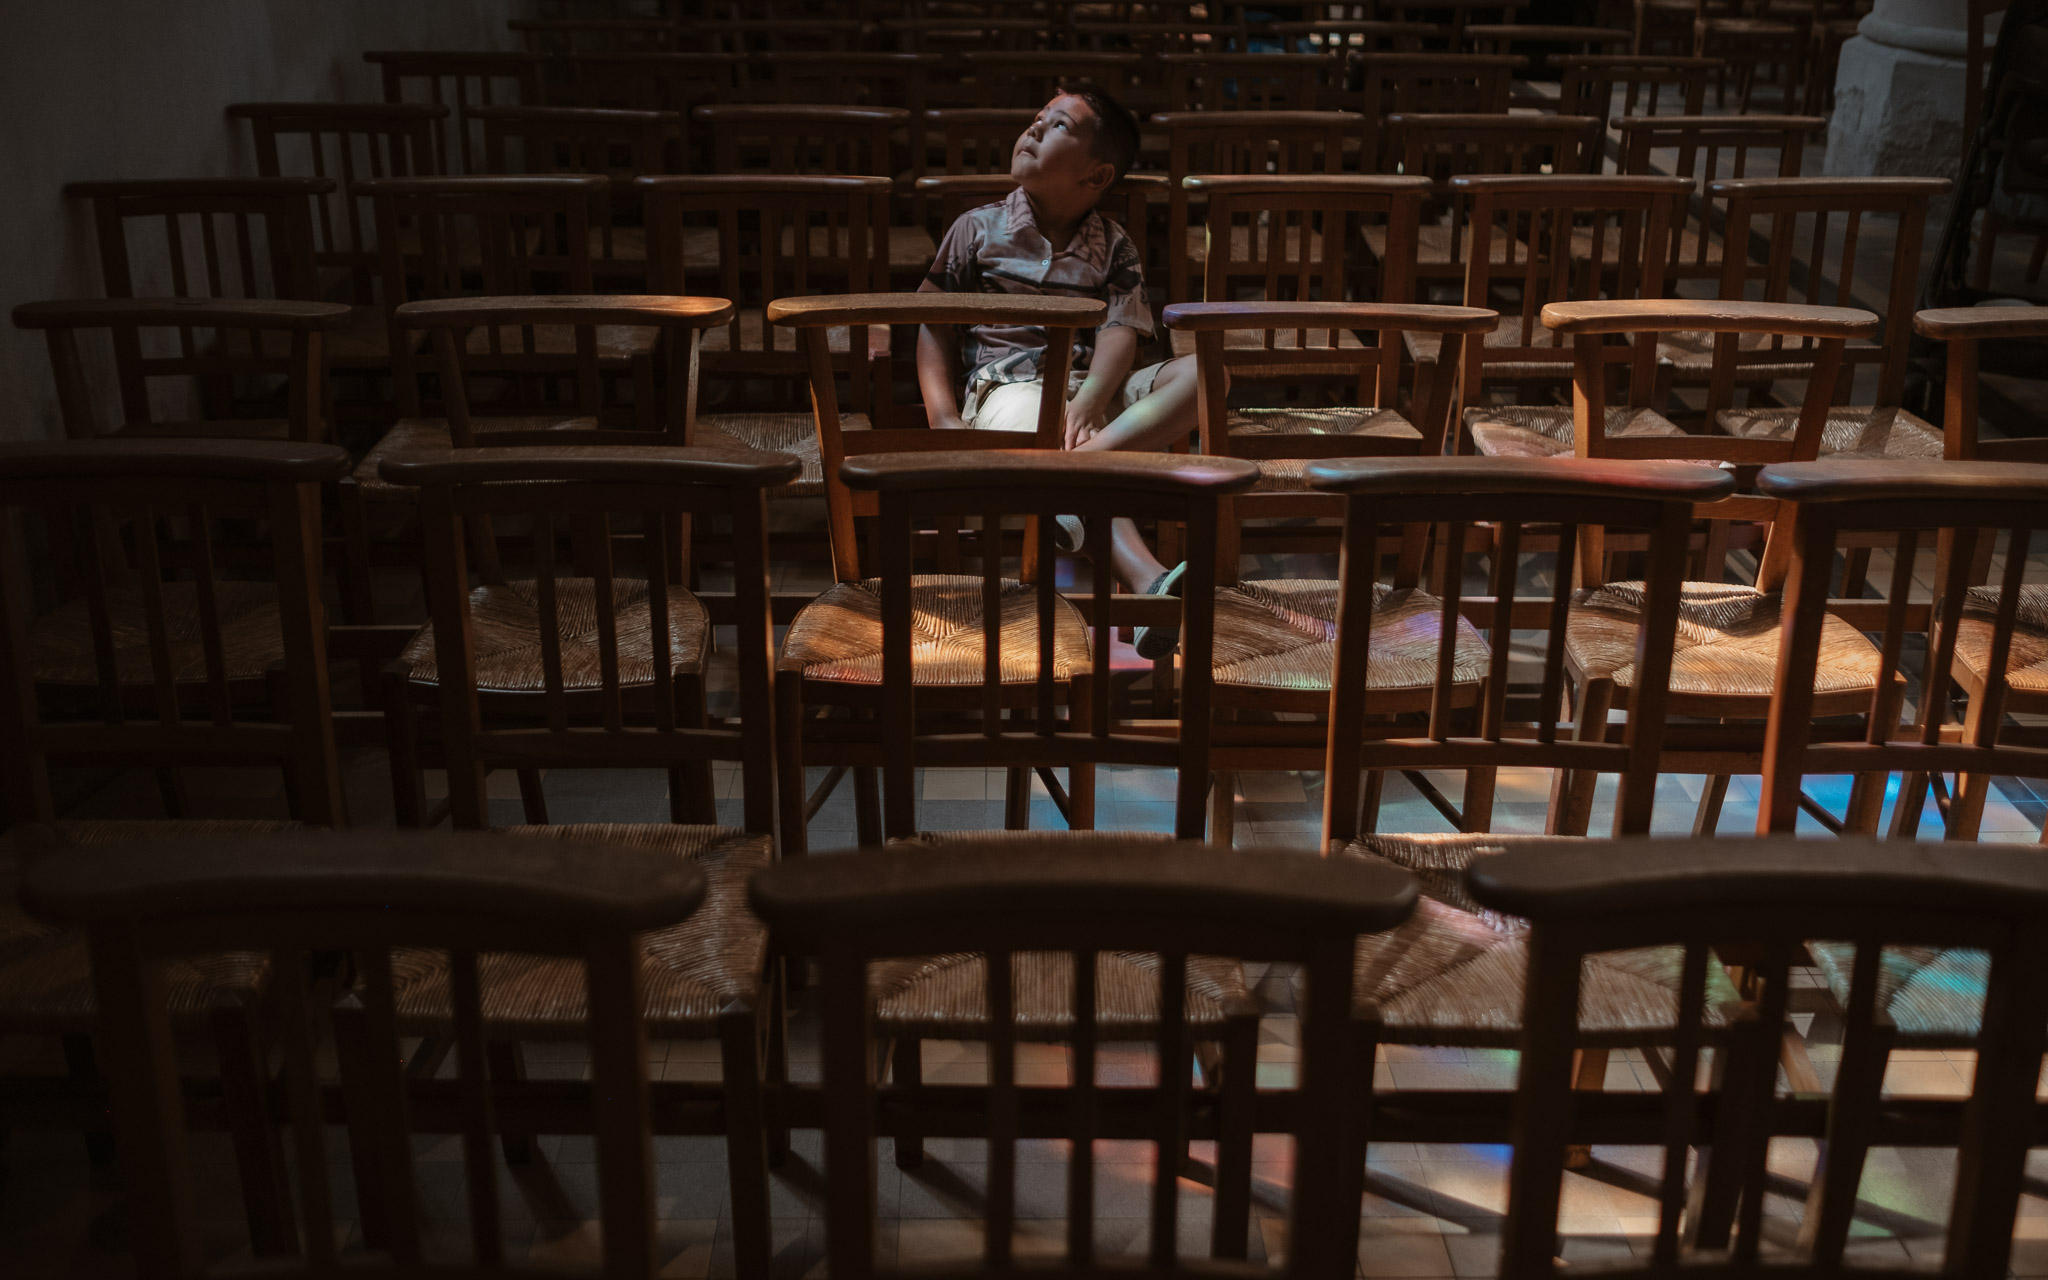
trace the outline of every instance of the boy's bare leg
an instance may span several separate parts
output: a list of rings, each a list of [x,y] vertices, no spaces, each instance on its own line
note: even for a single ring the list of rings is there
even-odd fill
[[[1195,357],[1189,356],[1166,361],[1156,377],[1151,392],[1121,413],[1094,436],[1074,447],[1076,451],[1111,450],[1134,451],[1161,451],[1187,437],[1196,427],[1197,378]]]
[[[1130,592],[1144,593],[1167,572],[1168,567],[1158,560],[1131,519],[1119,518],[1112,522],[1112,568],[1118,583]]]

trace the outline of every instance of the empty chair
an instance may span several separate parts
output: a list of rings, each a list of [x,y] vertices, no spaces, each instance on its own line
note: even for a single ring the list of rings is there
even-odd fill
[[[1696,185],[1670,247],[1669,280],[1718,280],[1722,274],[1725,237],[1725,203],[1716,199],[1709,186],[1724,177],[1797,177],[1801,172],[1806,138],[1825,123],[1817,118],[1781,116],[1629,115],[1613,121],[1620,135],[1621,173],[1673,175],[1689,179]],[[1751,246],[1738,240],[1736,257],[1750,277],[1763,275],[1765,266],[1751,261]]]
[[[737,100],[750,80],[746,59],[740,54],[684,52],[573,54],[566,59],[568,83],[549,94],[551,104],[630,110],[673,112],[677,114],[670,166],[674,172],[706,171],[711,167],[710,146],[691,130],[690,111],[706,103]]]
[[[471,116],[483,123],[485,168],[492,174],[602,174],[608,179],[607,198],[594,212],[595,225],[590,229],[593,276],[616,288],[644,292],[649,286],[641,190],[633,184],[637,177],[675,172],[670,142],[681,134],[681,113],[574,107],[484,107],[472,109]]]
[[[1218,110],[1314,110],[1323,106],[1332,61],[1321,54],[1212,53],[1208,54],[1168,54],[1162,58],[1169,68],[1168,111]]]
[[[1943,396],[1943,457],[1949,460],[1994,459],[2048,461],[2038,446],[2025,439],[1980,439],[1978,399],[1984,345],[1992,346],[1997,368],[2028,365],[2048,333],[2048,307],[1961,307],[1923,310],[1914,316],[1914,329],[1920,336],[1946,344],[1946,357],[1941,384]]]
[[[1697,116],[1702,113],[1707,76],[1720,65],[1715,59],[1683,57],[1655,57],[1621,53],[1559,56],[1551,59],[1551,66],[1561,75],[1557,108],[1562,114],[1619,117],[1671,115]],[[1667,89],[1677,102],[1667,101]]]
[[[437,173],[480,173],[481,132],[470,125],[469,109],[473,106],[504,105],[539,105],[543,102],[542,56],[525,51],[366,51],[362,58],[378,68],[386,103],[424,100],[453,107],[453,120],[446,120],[436,129]]]
[[[1365,120],[1359,164],[1365,172],[1390,173],[1401,158],[1386,130],[1387,117],[1396,113],[1415,114],[1505,115],[1509,106],[1511,79],[1528,64],[1526,58],[1503,54],[1453,54],[1433,53],[1359,54],[1349,59],[1343,93],[1326,99],[1325,105],[1357,112]]]

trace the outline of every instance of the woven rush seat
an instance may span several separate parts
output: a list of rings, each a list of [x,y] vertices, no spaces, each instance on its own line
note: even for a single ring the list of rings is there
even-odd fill
[[[1215,680],[1218,685],[1298,691],[1328,691],[1333,680],[1339,583],[1334,580],[1274,580],[1245,582],[1216,592]],[[1366,683],[1371,690],[1430,689],[1435,679],[1442,601],[1418,589],[1395,589],[1375,583]],[[1472,623],[1460,616],[1454,646],[1455,684],[1476,687],[1486,672],[1490,651]]]
[[[261,680],[285,655],[274,586],[270,583],[222,581],[214,583],[215,610],[219,621],[224,673],[229,681]],[[96,687],[99,683],[88,600],[77,598],[33,623],[29,632],[30,668],[37,683],[65,687]],[[175,682],[202,683],[208,676],[196,583],[167,581],[161,587],[170,671]],[[117,677],[122,684],[146,686],[154,682],[145,604],[139,587],[110,587],[105,594]]]
[[[538,588],[532,580],[476,587],[469,596],[478,691],[485,693],[542,693],[546,688],[541,639]],[[556,578],[558,632],[562,680],[565,691],[595,691],[603,688],[595,579]],[[654,674],[654,634],[650,624],[647,583],[642,579],[614,579],[612,585],[619,682],[626,687],[651,685]],[[710,645],[710,623],[703,605],[687,590],[671,586],[667,599],[672,674],[697,674],[703,671]],[[400,654],[415,684],[438,683],[438,667],[432,622],[415,634]]]
[[[1746,357],[1735,366],[1735,379],[1738,384],[1766,383],[1783,379],[1802,379],[1812,371],[1812,361],[1794,348],[1785,348],[1785,359],[1762,358],[1755,354],[1765,351],[1775,339],[1769,334],[1744,334],[1738,336],[1738,350]],[[1705,383],[1712,372],[1716,334],[1687,331],[1667,334],[1659,338],[1657,352],[1660,365],[1666,366],[1683,381]],[[1868,343],[1850,342],[1849,349],[1868,348]]]
[[[1895,458],[1940,460],[1944,454],[1944,440],[1941,430],[1901,407],[1831,406],[1826,415],[1819,452],[1821,457]],[[1790,440],[1794,434],[1800,412],[1799,408],[1725,408],[1714,417],[1713,428],[1729,435],[1751,439]]]
[[[1876,1011],[1896,1028],[1898,1047],[1952,1047],[1973,1041],[1981,1029],[1982,1009],[1989,978],[1988,954],[1977,949],[1892,945],[1881,949],[1877,972]],[[1842,1007],[1848,1007],[1856,950],[1854,944],[1842,942],[1810,942],[1807,946],[1828,987]]]
[[[250,820],[108,820],[21,826],[0,843],[0,1027],[11,1033],[60,1034],[90,1030],[97,1011],[87,939],[83,931],[51,925],[27,914],[20,904],[21,879],[28,865],[45,857],[61,857],[76,847],[148,840],[202,839],[221,836],[257,835],[304,830],[297,822]],[[219,952],[172,958],[163,969],[167,1007],[174,1019],[195,1020],[207,1017],[220,999],[235,999],[260,990],[269,972],[265,953]]]
[[[1769,698],[1775,686],[1783,597],[1733,583],[1683,582],[1669,690],[1676,695]],[[1633,688],[1635,643],[1644,597],[1642,582],[1618,582],[1576,593],[1566,631],[1566,656],[1582,678],[1609,678],[1620,690]],[[1816,694],[1866,697],[1874,689],[1880,660],[1879,650],[1859,631],[1830,613],[1825,619],[1813,680]]]
[[[2015,693],[2048,694],[2048,585],[2030,584],[2021,585],[2005,675]],[[1999,587],[1973,587],[1967,592],[1957,632],[1956,665],[1973,688],[1982,688],[1988,671],[1995,618],[2001,595]]]
[[[1345,406],[1328,407],[1231,408],[1227,419],[1230,436],[1242,438],[1299,435],[1338,435],[1413,440],[1419,447],[1422,435],[1399,411]],[[1254,459],[1261,475],[1253,492],[1307,492],[1305,472],[1309,459]]]
[[[1511,405],[1467,408],[1462,415],[1463,427],[1479,455],[1501,457],[1538,457],[1565,456],[1575,453],[1576,434],[1571,407]],[[1606,436],[1613,439],[1646,436],[1683,436],[1683,430],[1655,410],[1610,406],[1605,409]]]
[[[708,880],[704,902],[686,921],[643,935],[640,974],[642,1010],[650,1036],[709,1035],[720,1013],[756,995],[767,954],[767,930],[746,908],[746,880],[771,862],[770,837],[716,826],[598,823],[511,827],[507,832],[527,837],[577,840],[659,852],[702,867]],[[515,1039],[579,1038],[586,1033],[588,1015],[584,965],[580,959],[483,952],[478,960],[483,1019],[492,1034]],[[403,948],[393,956],[395,1008],[402,1034],[425,1034],[446,1026],[452,1017],[446,952]]]
[[[815,497],[824,493],[824,477],[821,450],[815,419],[810,412],[784,413],[733,413],[699,414],[693,443],[705,447],[731,446],[792,455],[801,460],[803,471],[798,479],[771,492],[771,498]],[[868,430],[871,424],[865,414],[843,413],[840,420],[842,431]]]
[[[833,586],[802,608],[787,630],[778,666],[782,671],[800,670],[806,679],[877,685],[882,679],[881,579],[875,578]],[[912,578],[912,676],[918,686],[981,687],[984,673],[982,578],[968,575],[917,575]],[[1028,684],[1036,679],[1038,652],[1036,587],[1005,578],[1000,586],[1002,682]],[[1072,603],[1055,596],[1055,677],[1063,681],[1091,670],[1085,622]]]
[[[1527,927],[1521,920],[1483,909],[1464,892],[1463,873],[1478,858],[1513,849],[1579,842],[1569,838],[1458,834],[1360,837],[1345,848],[1341,856],[1399,867],[1418,877],[1421,891],[1414,915],[1393,930],[1360,938],[1356,953],[1354,1009],[1377,1016],[1389,1041],[1435,1046],[1512,1047],[1518,1043],[1527,970]],[[1676,1022],[1683,955],[1681,948],[1663,947],[1601,953],[1586,958],[1580,997],[1580,1036],[1591,1047],[1630,1047],[1672,1039]],[[1709,1040],[1726,1025],[1741,999],[1721,967],[1710,963],[1703,1018]]]
[[[447,451],[453,447],[451,431],[443,419],[401,418],[366,453],[353,474],[353,480],[366,496],[408,498],[415,492],[411,487],[391,484],[382,478],[378,468],[384,457],[395,453]],[[482,443],[489,443],[481,438],[500,431],[584,430],[595,429],[597,420],[588,417],[564,418],[545,415],[472,419],[472,430]]]

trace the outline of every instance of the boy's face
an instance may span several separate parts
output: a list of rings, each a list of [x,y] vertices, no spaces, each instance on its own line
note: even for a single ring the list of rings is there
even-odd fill
[[[1114,175],[1114,167],[1092,154],[1098,121],[1086,101],[1071,95],[1060,95],[1043,107],[1035,121],[1021,134],[1013,149],[1011,177],[1028,190],[1049,194],[1064,189],[1103,189]]]

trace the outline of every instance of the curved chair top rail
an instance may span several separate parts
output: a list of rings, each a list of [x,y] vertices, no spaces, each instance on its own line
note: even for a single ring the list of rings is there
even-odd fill
[[[2048,464],[2001,461],[1945,461],[1933,467],[1920,460],[1854,459],[1771,464],[1758,473],[1755,484],[1762,495],[1801,503],[1868,502],[1904,503],[1919,502],[1951,503],[1972,501],[2048,503]]]
[[[1627,44],[1633,39],[1632,33],[1610,27],[1558,24],[1477,24],[1464,27],[1465,38],[1476,40],[1519,40],[1527,42],[1594,42],[1610,44]]]
[[[157,297],[53,300],[23,303],[13,308],[12,319],[17,328],[56,329],[114,326],[164,327],[177,326],[255,328],[300,331],[330,331],[345,328],[352,311],[345,304],[283,299]]]
[[[1764,333],[1821,338],[1868,338],[1877,332],[1880,322],[1876,315],[1860,309],[1777,303],[1675,299],[1647,299],[1556,303],[1545,304],[1540,321],[1554,332],[1569,335],[1688,331],[1723,333]]]
[[[419,102],[367,102],[347,103],[316,101],[263,101],[228,104],[226,114],[235,118],[317,115],[333,119],[394,120],[444,119],[452,113],[445,103]]]
[[[484,120],[553,122],[562,123],[655,125],[679,122],[682,114],[676,111],[560,106],[530,106],[498,104],[468,108],[468,116]]]
[[[932,52],[878,51],[866,50],[807,50],[803,51],[779,51],[750,55],[714,55],[719,57],[748,58],[772,68],[779,66],[803,66],[846,67],[869,66],[904,67],[929,67],[942,65],[947,55]],[[964,56],[972,58],[979,55],[970,53]]]
[[[1362,52],[1359,59],[1368,68],[1385,66],[1443,70],[1451,72],[1478,69],[1499,69],[1518,70],[1528,66],[1529,60],[1525,55],[1492,53],[1390,52]]]
[[[894,180],[884,176],[750,173],[742,174],[645,175],[634,178],[634,185],[639,188],[687,194],[749,193],[822,194],[856,192],[882,193],[894,191]]]
[[[1396,112],[1387,116],[1384,123],[1395,128],[1412,125],[1448,128],[1477,128],[1492,129],[1510,133],[1551,133],[1575,128],[1588,131],[1604,129],[1604,121],[1599,117],[1544,114],[1512,115],[1468,113],[1432,113]]]
[[[708,104],[693,108],[692,119],[703,122],[741,125],[749,123],[773,124],[807,120],[896,125],[909,121],[910,113],[906,108],[886,107],[854,107],[808,104]]]
[[[1716,180],[1708,184],[1709,195],[1727,197],[1745,196],[1792,198],[1848,198],[1922,195],[1932,198],[1946,193],[1954,186],[1949,179],[1932,177],[1760,177]]]
[[[1031,107],[945,107],[925,109],[922,114],[926,122],[968,125],[982,124],[993,125],[997,124],[1028,123],[1035,118],[1039,109]]]
[[[1004,194],[1019,185],[1007,172],[996,173],[936,175],[918,178],[914,186],[918,191],[943,195],[950,192]],[[1153,173],[1127,173],[1110,188],[1109,194],[1129,193],[1134,190],[1165,192],[1170,188],[1168,175]]]
[[[1987,307],[1923,309],[1914,316],[1914,329],[1923,336],[1940,341],[2048,337],[2048,306],[1995,306]]]
[[[769,304],[766,317],[772,322],[801,328],[846,325],[916,324],[1020,324],[1062,328],[1079,328],[1097,326],[1107,315],[1107,305],[1102,300],[1051,296],[915,292],[819,295],[778,299]]]
[[[1233,67],[1282,69],[1286,68],[1307,69],[1328,66],[1328,54],[1314,52],[1304,53],[1247,52],[1233,51],[1229,52],[1185,52],[1158,54],[1156,61],[1170,65],[1207,64]]]
[[[1153,113],[1148,120],[1151,127],[1170,131],[1177,128],[1254,129],[1348,128],[1362,125],[1365,118],[1361,113],[1349,111],[1280,110],[1276,111],[1237,110],[1233,111],[1182,111]]]
[[[1664,500],[1700,503],[1715,501],[1735,491],[1735,477],[1727,471],[1686,462],[1559,457],[1547,458],[1452,457],[1367,457],[1313,461],[1305,469],[1305,479],[1311,489],[1350,494],[1544,494],[1599,499]]]
[[[661,295],[544,295],[540,296],[458,297],[411,301],[396,308],[395,317],[406,328],[463,328],[477,325],[580,324],[670,326],[702,329],[726,323],[731,318],[732,304],[724,298]]]
[[[1106,51],[1026,50],[1022,51],[979,50],[962,53],[961,58],[971,64],[990,63],[1012,63],[1083,67],[1135,67],[1144,59],[1142,54]]]
[[[1364,174],[1291,173],[1287,174],[1192,174],[1181,179],[1185,190],[1215,194],[1270,194],[1319,193],[1373,195],[1428,194],[1433,188],[1429,178],[1418,176]]]
[[[1039,449],[979,449],[962,451],[883,453],[853,456],[841,463],[840,477],[851,489],[887,492],[909,492],[951,488],[1052,489],[1063,491],[1104,489],[1179,494],[1235,494],[1254,486],[1260,473],[1255,463],[1241,459],[1173,454],[1101,451],[1080,453]]]
[[[265,197],[283,195],[321,195],[333,192],[338,184],[332,177],[249,177],[77,181],[63,184],[62,195],[73,198],[210,196],[215,197]]]
[[[476,175],[366,178],[356,181],[350,190],[361,195],[439,196],[462,197],[544,196],[578,192],[595,195],[609,189],[610,177],[600,174],[551,174],[547,175]]]
[[[1480,335],[1495,330],[1500,314],[1489,309],[1445,305],[1299,301],[1173,303],[1164,309],[1163,318],[1167,328],[1195,332],[1221,330],[1350,328],[1387,329]]]
[[[1583,67],[1590,69],[1622,68],[1635,66],[1671,70],[1714,70],[1723,65],[1723,58],[1701,56],[1624,54],[1575,54],[1554,56],[1547,60],[1553,68]]]
[[[347,451],[335,445],[295,441],[221,438],[182,438],[165,436],[0,443],[0,474],[15,482],[89,477],[210,479],[290,483],[318,483],[343,479],[352,467]]]
[[[386,66],[429,65],[440,67],[468,67],[473,68],[542,63],[546,55],[529,51],[451,50],[379,50],[366,52],[362,55],[365,62]]]
[[[1804,133],[1824,128],[1827,122],[1823,117],[1754,114],[1734,116],[1691,116],[1687,115],[1627,116],[1615,117],[1614,126],[1624,133],[1640,130],[1657,131],[1722,131],[1756,133],[1798,131]],[[1718,65],[1719,59],[1704,59],[1706,63]]]
[[[769,488],[795,480],[801,474],[801,461],[793,456],[745,449],[608,444],[476,448],[392,453],[380,462],[379,473],[389,483],[409,486],[544,481]]]
[[[1572,193],[1590,196],[1624,194],[1689,195],[1696,188],[1693,180],[1681,176],[1612,174],[1525,174],[1471,174],[1451,176],[1449,186],[1455,190],[1476,193]]]

